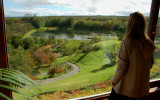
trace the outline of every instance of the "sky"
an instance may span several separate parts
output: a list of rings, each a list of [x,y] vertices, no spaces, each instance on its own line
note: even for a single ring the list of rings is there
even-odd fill
[[[133,12],[138,11],[142,12],[145,16],[149,16],[150,9],[151,5],[151,0],[3,0],[4,4],[4,9],[5,17],[17,17],[22,16],[33,15],[35,14],[39,16],[84,16],[82,15],[91,16],[95,15],[116,16],[128,16]]]

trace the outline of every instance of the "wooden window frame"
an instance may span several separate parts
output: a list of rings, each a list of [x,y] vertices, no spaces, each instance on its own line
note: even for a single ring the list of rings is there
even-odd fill
[[[0,68],[9,68],[8,63],[7,49],[6,44],[5,26],[4,15],[4,13],[3,0],[1,0],[0,3]],[[151,8],[150,13],[150,20],[148,29],[148,33],[151,39],[154,40],[155,34],[152,33],[156,31],[156,27],[157,23],[159,10],[160,0],[152,0]],[[106,93],[93,95],[92,96],[88,96],[79,98],[77,98],[77,100],[86,99],[91,100],[100,99],[104,99],[109,97],[107,96],[111,93],[109,92]],[[151,80],[150,82],[150,86],[151,88],[156,87],[160,87],[160,79],[155,79],[157,80]],[[0,88],[0,92],[4,93],[4,94],[12,99],[12,91],[2,88]],[[8,84],[6,82],[2,81],[0,81],[0,83],[4,84]],[[152,92],[154,93],[150,93],[150,95],[153,94],[158,93],[156,92]],[[157,92],[160,93],[160,90]],[[1,97],[0,100],[2,99]]]
[[[6,40],[5,29],[4,14],[3,0],[1,0],[0,3],[0,68],[9,68],[8,63],[7,49],[6,44]],[[0,88],[0,92],[4,94],[12,99],[12,91],[2,88]],[[3,81],[0,81],[0,83],[7,85],[9,84]],[[0,98],[0,100],[2,100],[2,98]]]

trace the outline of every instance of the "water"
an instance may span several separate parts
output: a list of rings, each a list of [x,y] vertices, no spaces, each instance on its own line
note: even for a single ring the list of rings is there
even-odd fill
[[[92,33],[94,32],[82,32],[84,33],[80,32],[82,33],[78,32],[68,32],[68,33],[64,31],[59,32],[53,31],[50,32],[36,32],[31,35],[34,36],[40,37],[49,38],[49,36],[53,36],[54,35],[56,39],[65,39],[80,40],[85,40],[92,37],[91,34]],[[100,36],[108,36],[112,34],[107,34],[99,33]]]

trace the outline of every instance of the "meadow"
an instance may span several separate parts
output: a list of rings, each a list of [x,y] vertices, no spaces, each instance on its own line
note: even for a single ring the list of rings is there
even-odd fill
[[[36,95],[29,93],[34,99],[39,100],[64,99],[74,98],[96,94],[106,92],[111,90],[111,80],[115,72],[117,64],[117,53],[122,39],[125,32],[126,24],[128,17],[82,17],[40,17],[36,16],[31,17],[13,18],[6,18],[7,34],[7,43],[10,68],[18,70],[24,73],[34,80],[43,80],[60,76],[70,72],[72,69],[68,70],[71,67],[67,66],[60,66],[61,64],[66,62],[70,62],[77,65],[80,69],[78,73],[66,78],[57,81],[38,85],[41,91],[37,91]],[[111,33],[111,36],[94,36],[89,39],[81,40],[59,39],[55,38],[54,35],[44,38],[34,36],[30,36],[36,32],[43,32],[50,31],[54,32],[58,30],[66,31],[70,34],[72,34],[72,31],[82,31],[82,35],[86,31],[90,33],[94,32],[106,34]],[[152,67],[150,76],[152,80],[160,77],[159,69],[160,61],[159,55],[160,55],[159,45],[157,42],[156,46],[155,57],[154,55],[155,61],[154,66]],[[18,100],[27,99],[22,96],[15,93],[13,93],[13,99]],[[47,73],[46,75],[43,75],[43,73]],[[20,90],[24,92],[26,90]],[[53,43],[55,45],[53,48]],[[68,71],[67,73],[66,68]]]

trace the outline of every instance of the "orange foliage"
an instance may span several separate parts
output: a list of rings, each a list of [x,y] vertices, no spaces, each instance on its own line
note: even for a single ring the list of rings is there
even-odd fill
[[[52,78],[56,72],[56,69],[51,67],[49,67],[48,70],[48,74],[51,75]]]
[[[56,61],[57,59],[56,55],[53,53],[49,52],[48,55],[49,60],[52,61]]]
[[[64,72],[64,69],[58,68],[57,70],[56,68],[56,73],[60,74],[60,73]]]
[[[60,99],[67,100],[71,98],[75,98],[82,97],[86,96],[93,95],[106,92],[109,91],[111,91],[111,80],[107,81],[106,81],[99,83],[89,86],[87,86],[91,88],[86,90],[85,90],[82,88],[70,90],[64,91],[58,91],[54,93],[43,95],[41,95],[39,99],[36,97],[33,98],[36,100],[56,100]],[[105,99],[103,100],[108,100],[106,99]],[[95,88],[96,87],[98,88]],[[102,88],[99,88],[100,87]]]
[[[39,79],[37,77],[30,74],[26,74],[27,76],[34,80],[35,80]]]
[[[34,54],[34,56],[36,60],[39,64],[40,66],[48,62],[48,58],[45,52],[41,49],[37,50]]]
[[[43,49],[40,49],[35,52],[34,53],[34,57],[36,61],[37,61],[39,66],[41,66],[48,63],[56,61],[57,58],[55,54],[50,51],[45,52]]]

